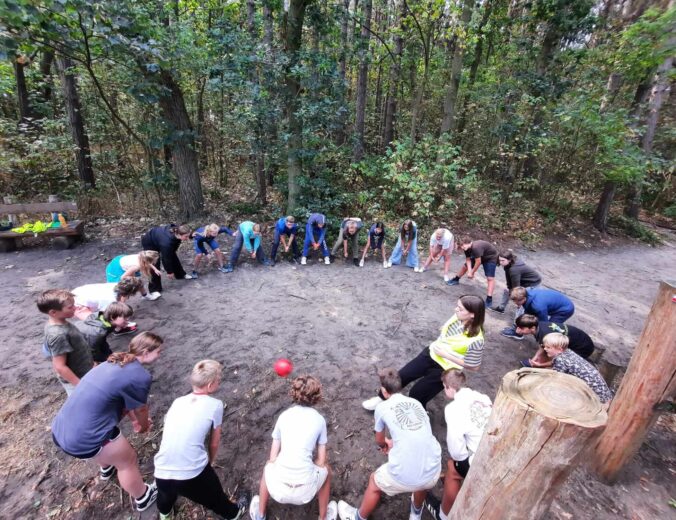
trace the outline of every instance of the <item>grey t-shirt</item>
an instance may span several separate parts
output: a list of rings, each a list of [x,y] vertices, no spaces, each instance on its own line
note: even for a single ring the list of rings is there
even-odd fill
[[[44,340],[44,344],[49,352],[51,357],[62,355],[66,355],[66,364],[70,369],[78,378],[82,378],[85,374],[93,368],[93,357],[87,341],[78,329],[67,321],[64,325],[59,325],[47,323],[44,330],[45,334]],[[58,376],[59,380],[65,383],[64,379]]]

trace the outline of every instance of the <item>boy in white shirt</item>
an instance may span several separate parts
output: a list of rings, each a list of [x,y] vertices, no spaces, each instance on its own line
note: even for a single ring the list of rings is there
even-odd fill
[[[269,460],[266,465],[260,483],[259,494],[253,497],[249,511],[251,520],[266,520],[267,503],[270,497],[277,502],[284,504],[303,505],[309,503],[316,495],[319,503],[319,520],[335,520],[337,515],[337,504],[333,501],[329,502],[331,473],[327,461],[327,433],[326,420],[312,407],[320,401],[322,388],[319,380],[311,376],[301,376],[294,379],[291,384],[290,395],[294,404],[279,415],[272,434],[273,440]],[[317,457],[312,459],[316,447]]]
[[[381,451],[388,456],[388,461],[370,475],[369,482],[361,503],[358,509],[341,500],[338,505],[338,512],[341,520],[366,520],[378,505],[382,493],[392,496],[403,493],[412,493],[409,520],[420,520],[427,491],[435,486],[439,478],[441,470],[441,447],[433,435],[428,415],[420,402],[400,393],[402,387],[400,375],[394,368],[386,368],[379,372],[381,390],[384,400],[377,405],[374,411],[375,421],[375,440]],[[386,437],[385,428],[387,428],[391,438]]]
[[[441,502],[435,497],[429,494],[426,500],[426,506],[435,519],[446,520],[463,482],[469,470],[470,464],[477,449],[492,410],[492,405],[490,397],[465,387],[466,377],[462,371],[455,369],[449,369],[443,373],[442,380],[446,397],[452,401],[446,406],[444,414],[447,426],[447,443],[450,459],[447,464],[447,471],[445,479],[443,497]]]
[[[429,256],[420,270],[420,272],[426,271],[432,262],[437,263],[443,256],[444,260],[444,281],[448,282],[450,278],[449,274],[451,262],[451,256],[454,246],[454,236],[448,229],[442,228],[438,228],[432,235],[430,239]]]
[[[211,465],[215,459],[219,448],[224,405],[223,402],[210,396],[219,388],[223,366],[215,360],[204,360],[196,363],[191,375],[192,393],[174,400],[165,418],[162,442],[159,450],[154,459],[156,483],[158,490],[157,505],[161,520],[169,519],[177,496],[183,496],[213,511],[226,519],[238,520],[247,512],[249,494],[245,491],[239,495],[237,503],[233,503],[225,494],[219,479]],[[208,451],[205,445],[205,440],[209,436]]]

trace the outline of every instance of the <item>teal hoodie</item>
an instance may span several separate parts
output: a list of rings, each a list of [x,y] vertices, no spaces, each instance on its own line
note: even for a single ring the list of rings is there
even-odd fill
[[[250,221],[244,221],[239,226],[239,230],[242,235],[243,239],[243,243],[248,252],[251,253],[255,252],[260,247],[261,239],[261,235],[255,235],[253,230],[254,222]],[[251,242],[253,240],[253,247],[252,249]]]

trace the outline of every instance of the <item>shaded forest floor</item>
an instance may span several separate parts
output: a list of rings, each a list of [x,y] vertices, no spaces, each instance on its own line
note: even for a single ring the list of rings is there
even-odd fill
[[[323,382],[325,399],[318,408],[328,421],[330,458],[334,473],[331,497],[358,503],[370,472],[385,460],[373,446],[373,417],[359,405],[377,389],[376,367],[401,365],[434,339],[441,324],[452,314],[456,298],[465,293],[484,295],[484,277],[451,288],[443,284],[439,267],[420,275],[402,267],[383,271],[379,263],[371,260],[362,270],[339,262],[327,267],[313,261],[305,268],[281,261],[275,268],[263,268],[248,261],[229,276],[211,270],[195,281],[166,281],[164,297],[155,302],[132,299],[140,329],[158,332],[166,341],[162,357],[150,368],[154,378],[150,406],[157,430],[145,435],[130,434],[130,424],[121,424],[138,452],[143,473],[152,474],[152,458],[160,443],[162,419],[173,399],[188,392],[187,376],[196,360],[215,358],[226,366],[223,383],[216,396],[228,403],[217,470],[229,491],[243,486],[255,492],[269,451],[271,430],[279,413],[289,405],[287,382],[271,372],[274,360],[284,355],[295,362],[295,373],[315,373]],[[44,321],[33,301],[43,289],[104,281],[105,263],[116,254],[140,249],[138,236],[128,240],[126,233],[95,239],[66,252],[34,247],[0,256],[0,276],[5,304],[0,311],[4,326],[0,331],[0,443],[4,458],[0,468],[0,518],[155,518],[154,508],[139,516],[115,481],[99,483],[95,465],[64,456],[52,444],[48,424],[66,397],[39,349]],[[607,349],[605,356],[622,365],[627,362],[635,345],[661,279],[676,279],[676,237],[668,234],[666,244],[657,248],[629,243],[619,247],[582,249],[567,244],[539,251],[516,251],[544,275],[545,284],[570,295],[578,308],[570,323],[580,326]],[[561,491],[546,518],[583,520],[668,518],[675,513],[668,500],[676,498],[676,453],[674,416],[664,416],[653,429],[647,441],[614,487],[603,484],[583,467],[576,469]],[[511,316],[487,314],[485,360],[479,373],[470,375],[470,386],[494,397],[502,376],[535,350],[532,341],[514,342],[499,335]],[[385,499],[372,518],[377,520],[407,518],[408,496]],[[293,508],[272,504],[269,519],[316,519],[316,500],[307,506]],[[434,433],[444,446],[443,396],[439,396],[429,405]],[[203,509],[181,500],[179,518],[210,518]],[[126,347],[128,336],[111,340],[114,351]],[[180,252],[187,265],[192,254],[187,243]],[[502,290],[503,272],[499,268],[497,295]],[[452,270],[459,268],[460,255],[453,256]]]

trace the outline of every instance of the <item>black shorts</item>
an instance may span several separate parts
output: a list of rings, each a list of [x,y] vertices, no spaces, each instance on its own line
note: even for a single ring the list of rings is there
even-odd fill
[[[469,470],[470,466],[469,462],[469,458],[466,459],[462,461],[455,461],[454,459],[454,467],[457,472],[461,477],[465,478]]]
[[[53,434],[52,435],[53,440],[57,447],[58,447],[68,455],[82,460],[91,459],[98,455],[104,446],[111,442],[116,440],[121,434],[121,431],[116,425],[113,429],[103,442],[101,446],[91,452],[83,454],[74,454],[70,453],[62,448],[59,444],[55,438]]]

